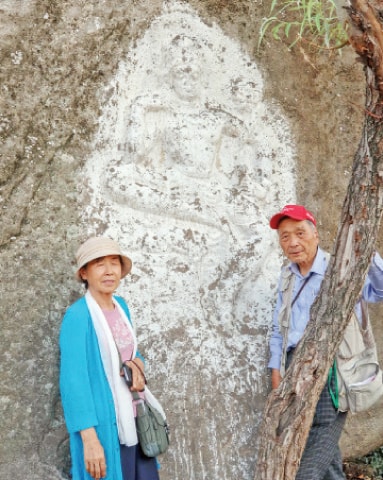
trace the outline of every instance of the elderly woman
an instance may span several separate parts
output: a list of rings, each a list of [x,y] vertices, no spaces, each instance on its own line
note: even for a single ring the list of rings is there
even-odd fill
[[[137,341],[130,319],[128,306],[122,298],[113,295],[121,280],[130,272],[132,263],[115,241],[105,237],[93,237],[82,244],[76,253],[77,267],[77,279],[85,284],[86,294],[67,309],[62,323],[60,335],[61,364],[60,375],[60,388],[66,424],[70,435],[73,480],[97,479],[120,480],[159,480],[156,458],[145,457],[138,443],[135,422],[135,409],[131,391],[152,397],[149,390],[145,389],[144,366],[143,358],[137,350]],[[133,383],[130,390],[121,374],[121,362],[126,363],[132,370]]]

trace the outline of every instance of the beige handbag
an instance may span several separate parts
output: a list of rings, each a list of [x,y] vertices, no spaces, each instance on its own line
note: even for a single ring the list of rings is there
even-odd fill
[[[367,305],[365,301],[361,299],[362,317],[362,324],[361,326],[354,312],[346,329],[344,337],[339,347],[335,360],[338,388],[338,410],[344,412],[358,413],[369,409],[383,396],[383,375],[379,365],[376,346],[369,318]]]

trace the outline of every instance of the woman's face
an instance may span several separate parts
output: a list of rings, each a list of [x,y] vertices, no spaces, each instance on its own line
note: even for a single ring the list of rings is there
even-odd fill
[[[91,261],[84,267],[80,271],[82,279],[87,281],[89,291],[93,294],[112,295],[119,285],[121,278],[121,272],[122,268],[120,255],[111,255],[109,256],[101,257]]]

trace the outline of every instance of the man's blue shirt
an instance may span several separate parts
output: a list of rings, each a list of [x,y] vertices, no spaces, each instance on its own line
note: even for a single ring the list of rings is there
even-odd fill
[[[288,338],[287,349],[294,348],[302,337],[310,317],[310,309],[315,299],[319,292],[327,267],[327,254],[319,248],[311,269],[306,276],[302,276],[296,263],[291,263],[285,267],[291,270],[295,277],[295,282],[292,297],[293,300],[299,291],[304,281],[309,277],[307,282],[293,306],[291,312],[291,318]],[[374,303],[383,301],[383,260],[379,254],[375,253],[364,285],[362,291],[362,297],[368,302]],[[268,366],[273,369],[279,369],[281,364],[282,344],[283,342],[278,323],[279,312],[282,302],[281,277],[279,281],[277,302],[273,317],[273,330],[270,341],[270,345],[271,357]],[[361,315],[359,302],[355,307],[359,320]]]

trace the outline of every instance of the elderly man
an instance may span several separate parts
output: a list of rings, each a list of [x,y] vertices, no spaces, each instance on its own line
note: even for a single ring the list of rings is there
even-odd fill
[[[319,292],[327,266],[328,256],[319,246],[319,236],[313,214],[301,205],[287,205],[270,219],[270,227],[278,231],[279,243],[290,263],[283,268],[278,288],[278,297],[273,319],[273,330],[270,342],[271,357],[269,363],[271,370],[271,380],[273,390],[280,385],[282,369],[290,363],[295,348],[303,334],[310,317],[310,308]],[[330,392],[331,385],[327,382],[320,396],[306,445],[297,475],[295,480],[334,480],[345,479],[342,467],[342,459],[338,443],[347,414],[336,410],[333,404]],[[368,302],[383,302],[383,259],[375,252],[361,296]],[[293,274],[294,282],[291,300],[291,312],[288,333],[284,344],[279,324],[280,311],[283,304],[282,284],[286,274]],[[359,302],[354,309],[360,321],[360,307]],[[284,350],[286,355],[281,354]]]

